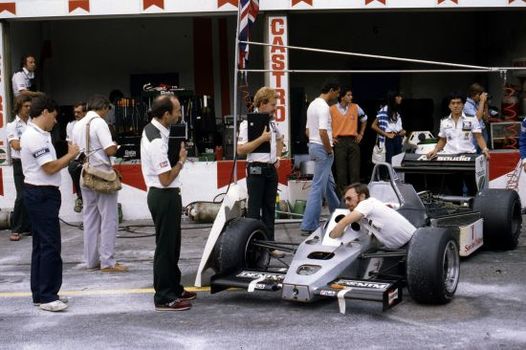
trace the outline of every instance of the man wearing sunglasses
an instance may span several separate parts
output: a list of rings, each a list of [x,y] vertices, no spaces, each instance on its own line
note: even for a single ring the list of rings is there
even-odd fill
[[[355,183],[348,186],[345,190],[345,195],[344,199],[347,207],[351,212],[346,217],[339,221],[332,231],[329,234],[331,238],[338,238],[342,236],[347,226],[357,221],[371,233],[369,234],[373,234],[383,247],[391,249],[396,249],[401,247],[407,243],[411,238],[416,229],[409,221],[395,210],[379,200],[370,196],[367,185],[360,183]]]

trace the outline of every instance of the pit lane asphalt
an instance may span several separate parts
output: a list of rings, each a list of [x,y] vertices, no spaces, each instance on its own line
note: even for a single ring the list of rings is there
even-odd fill
[[[461,262],[461,280],[454,300],[446,306],[426,306],[415,304],[405,290],[405,301],[384,313],[378,303],[347,300],[347,315],[339,314],[336,301],[331,300],[302,304],[281,301],[279,293],[231,291],[210,295],[208,291],[200,291],[192,309],[184,312],[157,312],[153,310],[152,268],[154,237],[117,239],[116,257],[130,267],[129,273],[87,272],[82,265],[82,230],[62,224],[64,273],[61,293],[70,297],[69,308],[61,313],[44,312],[32,305],[29,289],[31,238],[26,236],[19,242],[9,242],[9,231],[0,231],[0,349],[7,349],[211,349],[312,348],[423,349],[526,349],[526,235],[524,231],[517,250],[506,252],[480,251]],[[192,286],[209,229],[184,230],[181,264],[184,286]],[[297,242],[301,240],[298,224],[277,225],[277,240]],[[153,228],[140,228],[142,232],[151,233]],[[119,232],[129,236],[139,235]]]

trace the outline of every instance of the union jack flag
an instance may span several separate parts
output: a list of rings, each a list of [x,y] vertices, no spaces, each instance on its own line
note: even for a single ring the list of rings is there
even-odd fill
[[[254,23],[256,19],[257,15],[259,11],[259,0],[240,0],[238,5],[239,17],[239,41],[249,41],[250,30]],[[249,45],[244,43],[239,43],[239,69],[244,69],[248,61],[249,51]]]

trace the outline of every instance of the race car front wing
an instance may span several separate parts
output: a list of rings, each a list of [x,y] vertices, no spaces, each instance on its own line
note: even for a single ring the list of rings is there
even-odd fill
[[[315,290],[315,294],[324,297],[333,297],[338,299],[340,308],[340,312],[345,313],[345,299],[355,299],[382,302],[383,310],[384,311],[400,303],[403,298],[403,285],[401,281],[370,280],[352,279],[347,279],[341,278],[329,283],[326,287]]]
[[[243,270],[227,275],[216,275],[211,278],[211,292],[216,293],[229,288],[236,288],[245,289],[249,292],[260,291],[277,291],[282,290],[282,298],[286,300],[305,302],[311,301],[317,297],[332,298],[337,298],[340,308],[340,312],[345,313],[345,299],[352,299],[364,300],[381,302],[384,311],[396,305],[402,301],[403,297],[403,285],[401,281],[394,281],[367,279],[356,279],[338,278],[325,286],[314,290],[305,285],[300,285],[288,284],[284,281],[285,273],[272,271],[258,271]]]

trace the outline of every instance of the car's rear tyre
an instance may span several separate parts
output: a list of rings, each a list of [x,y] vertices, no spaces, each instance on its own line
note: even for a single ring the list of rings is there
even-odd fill
[[[246,268],[251,269],[264,269],[268,264],[270,257],[268,249],[255,246],[251,243],[256,240],[268,240],[268,236],[267,229],[261,221],[247,218],[235,218],[227,223],[214,248],[212,260],[212,266],[216,273],[220,274],[233,272],[237,270]]]
[[[474,210],[479,211],[484,221],[483,226],[483,234],[484,244],[487,248],[499,250],[508,250],[515,249],[517,246],[522,224],[522,218],[520,197],[515,190],[507,189],[486,189],[475,197],[473,205]]]
[[[409,244],[408,251],[406,271],[407,275],[407,284],[410,296],[417,302],[424,304],[445,304],[452,300],[456,291],[460,274],[460,268],[459,249],[458,244],[452,229],[446,228],[441,228],[425,227],[416,230]]]

